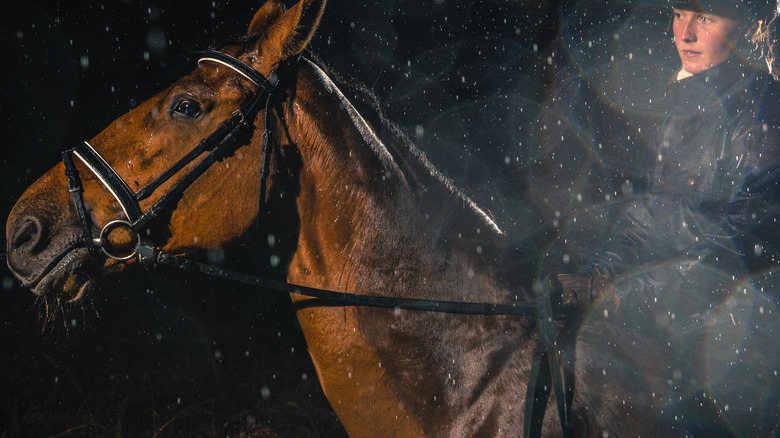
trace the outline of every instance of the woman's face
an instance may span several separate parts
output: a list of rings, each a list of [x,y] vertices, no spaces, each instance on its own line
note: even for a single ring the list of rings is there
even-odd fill
[[[673,11],[673,29],[675,44],[684,69],[693,74],[699,73],[728,59],[733,49],[732,36],[737,27],[735,21],[721,16],[706,13],[675,9]]]

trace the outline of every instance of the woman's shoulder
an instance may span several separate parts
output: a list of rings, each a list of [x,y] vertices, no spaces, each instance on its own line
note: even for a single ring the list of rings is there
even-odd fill
[[[758,116],[762,122],[773,124],[776,129],[780,129],[780,81],[775,76],[764,69],[757,73],[753,82],[753,94],[757,101]]]
[[[751,99],[745,99],[747,103],[753,105],[754,120],[752,124],[756,142],[753,148],[759,151],[765,166],[768,162],[777,163],[780,158],[780,81],[765,68],[758,69],[751,83]]]
[[[763,123],[770,122],[780,126],[780,81],[763,66],[740,63],[733,69],[731,75],[736,79],[720,93],[720,101],[735,109],[737,113],[749,114],[751,119],[757,119]]]

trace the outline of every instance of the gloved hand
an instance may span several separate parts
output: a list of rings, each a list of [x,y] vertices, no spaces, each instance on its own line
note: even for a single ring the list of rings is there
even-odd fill
[[[609,282],[609,276],[605,275],[599,275],[585,276],[574,274],[557,274],[555,277],[560,286],[561,292],[561,307],[566,310],[585,309],[595,302],[599,302],[605,298],[615,301],[615,312],[620,302],[620,298],[612,294],[613,290],[613,284]]]

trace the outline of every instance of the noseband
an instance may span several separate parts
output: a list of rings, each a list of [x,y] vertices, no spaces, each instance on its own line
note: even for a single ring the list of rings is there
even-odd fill
[[[122,178],[89,143],[83,142],[62,153],[68,184],[83,234],[82,239],[91,257],[97,258],[99,248],[107,258],[118,260],[129,260],[137,255],[142,264],[153,266],[163,264],[257,286],[265,290],[303,295],[315,298],[317,305],[362,306],[472,315],[537,315],[541,324],[529,383],[527,387],[524,422],[524,437],[540,437],[549,393],[554,388],[563,438],[572,436],[571,407],[573,396],[573,376],[567,371],[562,379],[552,308],[549,291],[542,297],[541,305],[517,303],[503,304],[443,301],[354,294],[304,287],[201,263],[182,256],[166,253],[143,241],[142,232],[150,220],[176,203],[184,191],[212,165],[230,155],[237,146],[240,131],[251,128],[261,108],[265,108],[265,126],[263,136],[260,194],[261,212],[268,171],[270,113],[278,83],[278,70],[268,80],[251,67],[231,56],[215,51],[201,52],[198,65],[208,62],[215,62],[234,70],[257,87],[255,93],[211,134],[159,176],[137,192],[133,192]],[[72,156],[77,157],[98,179],[119,203],[126,218],[110,221],[95,238],[82,193],[83,189]],[[204,153],[208,153],[201,161],[145,212],[141,210],[140,201],[146,199],[160,186]],[[123,227],[136,236],[137,242],[131,254],[114,253],[108,241],[109,232]],[[296,65],[284,63],[280,69]]]

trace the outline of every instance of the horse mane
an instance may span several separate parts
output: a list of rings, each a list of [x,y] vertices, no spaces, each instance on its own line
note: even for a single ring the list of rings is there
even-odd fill
[[[418,208],[424,214],[431,229],[454,246],[462,246],[471,254],[476,246],[482,251],[479,258],[490,266],[497,278],[504,281],[514,289],[519,285],[531,285],[535,262],[523,245],[519,245],[501,230],[486,211],[482,209],[449,178],[440,171],[435,166],[401,127],[386,117],[376,94],[363,83],[353,78],[346,78],[335,72],[314,55],[308,54],[307,58],[329,78],[375,133],[403,174]]]
[[[438,204],[443,199],[450,198],[458,200],[471,218],[463,225],[480,228],[481,232],[492,232],[500,235],[504,234],[487,212],[482,209],[449,178],[436,168],[423,151],[419,149],[406,132],[398,125],[386,117],[377,95],[363,83],[353,78],[347,78],[336,72],[315,55],[309,53],[308,58],[328,76],[356,109],[378,136],[404,175],[416,200],[423,202],[429,200]],[[461,221],[468,219],[460,216]]]

